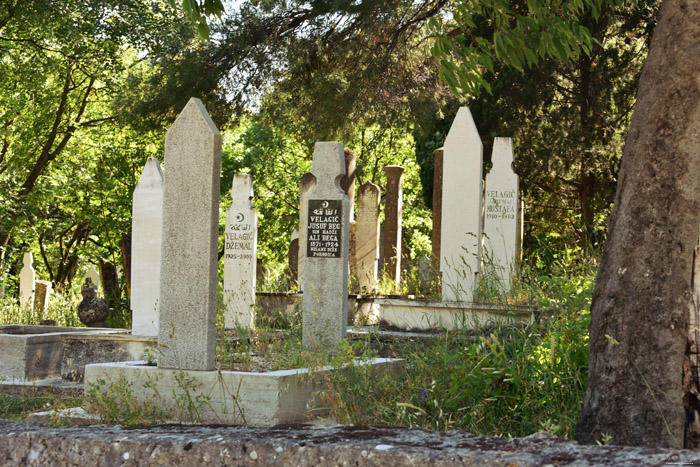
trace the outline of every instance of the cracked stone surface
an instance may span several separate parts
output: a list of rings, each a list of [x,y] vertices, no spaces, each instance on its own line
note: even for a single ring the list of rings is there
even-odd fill
[[[314,426],[310,425],[282,426],[267,429],[233,426],[166,425],[136,428],[100,425],[85,427],[51,428],[32,423],[0,421],[0,464],[5,466],[72,465],[121,466],[152,465],[176,465],[180,467],[208,465],[227,465],[334,466],[411,466],[420,465],[453,466],[627,466],[700,465],[700,452],[680,450],[610,446],[584,446],[545,433],[509,440],[492,437],[481,437],[462,432],[435,432],[419,429],[354,426]]]

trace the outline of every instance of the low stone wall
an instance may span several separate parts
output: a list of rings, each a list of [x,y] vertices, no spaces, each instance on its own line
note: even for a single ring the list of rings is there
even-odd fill
[[[394,466],[503,466],[516,465],[520,467],[553,465],[598,466],[700,465],[700,452],[664,449],[605,446],[584,446],[545,434],[538,434],[520,439],[507,440],[490,437],[479,437],[463,432],[434,432],[417,429],[378,427],[327,427],[306,425],[269,428],[170,425],[132,429],[100,425],[87,427],[47,428],[28,423],[0,421],[0,461],[4,466],[77,465],[124,466],[134,465],[169,466],[235,465],[324,466],[329,465]]]

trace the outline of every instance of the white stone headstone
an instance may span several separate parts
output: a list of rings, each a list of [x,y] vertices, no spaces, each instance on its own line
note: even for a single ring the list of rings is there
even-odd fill
[[[519,178],[512,170],[513,156],[513,146],[511,138],[495,138],[492,156],[493,167],[486,177],[483,256],[484,260],[483,268],[492,268],[499,282],[499,286],[504,293],[511,289],[511,276],[515,271],[518,250],[519,214]]]
[[[312,172],[317,182],[308,193],[307,208],[308,215],[301,224],[305,240],[302,246],[306,252],[303,289],[302,342],[304,347],[309,348],[335,345],[346,336],[348,305],[348,260],[349,238],[349,200],[338,183],[345,172],[343,144],[335,142],[317,142],[315,147]]]
[[[96,291],[100,289],[100,276],[97,270],[94,265],[90,264],[88,267],[86,272],[83,277],[83,284],[86,278],[91,278],[92,284],[96,287]]]
[[[251,175],[235,174],[233,180],[231,194],[233,202],[226,213],[223,298],[224,306],[225,328],[230,329],[238,326],[253,330],[254,324],[255,289],[256,280],[257,224],[258,213],[252,206],[251,201],[254,195]]]
[[[20,302],[20,306],[25,307],[33,307],[35,291],[35,272],[33,268],[33,256],[31,252],[25,252],[23,256],[23,266],[20,272],[19,294]]]
[[[366,182],[357,189],[356,218],[356,250],[357,274],[361,293],[371,293],[375,291],[378,274],[378,266],[380,239],[380,187],[370,182]]]
[[[164,178],[159,162],[154,158],[149,158],[146,163],[133,194],[132,215],[131,291],[132,325],[132,334],[142,336],[158,336],[159,291],[161,260],[163,208]]]
[[[482,155],[483,149],[476,125],[468,108],[461,106],[444,143],[440,268],[442,279],[442,301],[472,301],[480,262],[482,195]]]
[[[212,370],[215,365],[215,324],[217,300],[217,281],[218,226],[221,156],[221,135],[199,99],[191,98],[165,136],[165,172],[159,304],[160,308],[158,342],[162,349],[158,359],[158,367],[193,370]]]

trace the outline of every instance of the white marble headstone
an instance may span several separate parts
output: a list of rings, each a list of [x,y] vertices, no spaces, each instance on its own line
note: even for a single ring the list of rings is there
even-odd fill
[[[495,138],[492,156],[493,167],[486,177],[484,227],[484,242],[483,246],[484,268],[492,268],[499,282],[499,286],[504,293],[511,289],[511,275],[515,270],[518,248],[519,214],[519,178],[512,170],[513,156],[513,146],[511,138]]]
[[[340,187],[340,179],[345,173],[343,144],[335,142],[317,142],[315,148],[312,169],[316,182],[308,193],[307,208],[308,217],[301,220],[305,241],[301,246],[306,252],[305,259],[303,291],[302,342],[304,347],[309,348],[335,345],[346,336],[348,304],[349,199]]]
[[[235,174],[233,180],[231,194],[233,201],[226,214],[224,268],[224,281],[223,292],[225,327],[230,329],[238,326],[249,329],[254,329],[254,316],[256,272],[257,232],[257,212],[252,206],[251,201],[254,195],[251,175]]]
[[[165,172],[159,303],[159,326],[158,341],[161,351],[158,357],[158,368],[196,370],[212,370],[215,365],[215,324],[217,300],[218,221],[221,161],[221,135],[199,99],[191,98],[165,136]]]
[[[158,160],[154,158],[149,158],[146,163],[133,194],[132,215],[131,285],[132,334],[142,336],[158,336],[159,291],[161,259],[164,177]]]
[[[86,272],[83,278],[83,284],[86,278],[90,278],[91,281],[98,291],[100,288],[100,276],[97,270],[94,265],[90,264],[88,267]]]
[[[35,288],[35,272],[33,268],[33,256],[31,252],[25,252],[23,256],[23,266],[20,272],[19,294],[20,298],[20,306],[25,307],[32,307],[34,303]]]
[[[458,112],[444,143],[441,236],[440,269],[442,276],[442,301],[472,301],[480,264],[482,196],[482,143],[470,111],[467,107],[461,107]]]

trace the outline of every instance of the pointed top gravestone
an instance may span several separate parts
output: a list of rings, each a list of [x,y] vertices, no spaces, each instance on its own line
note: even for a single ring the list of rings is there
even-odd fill
[[[29,306],[33,306],[35,297],[35,272],[33,268],[33,256],[31,252],[25,252],[23,258],[23,266],[20,272],[20,285],[19,289],[20,301],[20,306],[24,307]]]
[[[142,336],[158,336],[158,328],[159,290],[161,261],[164,179],[160,165],[157,159],[150,157],[147,161],[133,193],[132,216],[131,288],[132,328],[132,334]]]
[[[254,195],[252,179],[251,175],[245,174],[235,174],[233,180],[231,194],[233,202],[226,213],[224,268],[224,306],[225,328],[230,329],[239,326],[251,330],[254,326],[254,316],[256,273],[257,232],[257,211],[253,208],[251,201]]]
[[[348,259],[349,237],[349,200],[338,184],[345,172],[343,144],[334,142],[320,142],[315,145],[312,173],[317,181],[308,193],[307,210],[308,216],[303,220],[302,227],[305,232],[305,242],[302,246],[306,251],[303,291],[302,341],[305,348],[335,345],[346,336],[348,304]]]
[[[492,268],[493,272],[498,280],[500,289],[505,293],[511,289],[511,275],[515,270],[518,246],[519,218],[518,214],[519,206],[519,178],[512,170],[513,156],[512,138],[495,138],[493,148],[492,157],[493,167],[486,177],[485,198],[484,233],[484,267]]]
[[[467,107],[461,107],[457,114],[445,140],[443,153],[442,206],[440,260],[440,269],[442,277],[442,300],[447,301],[472,301],[480,264],[482,196],[482,143],[470,111]]]
[[[165,136],[165,168],[166,174],[164,186],[160,289],[159,298],[160,308],[158,341],[162,349],[158,359],[158,368],[176,368],[192,370],[212,370],[215,365],[215,324],[217,297],[218,222],[221,156],[221,136],[200,100],[192,97]]]

